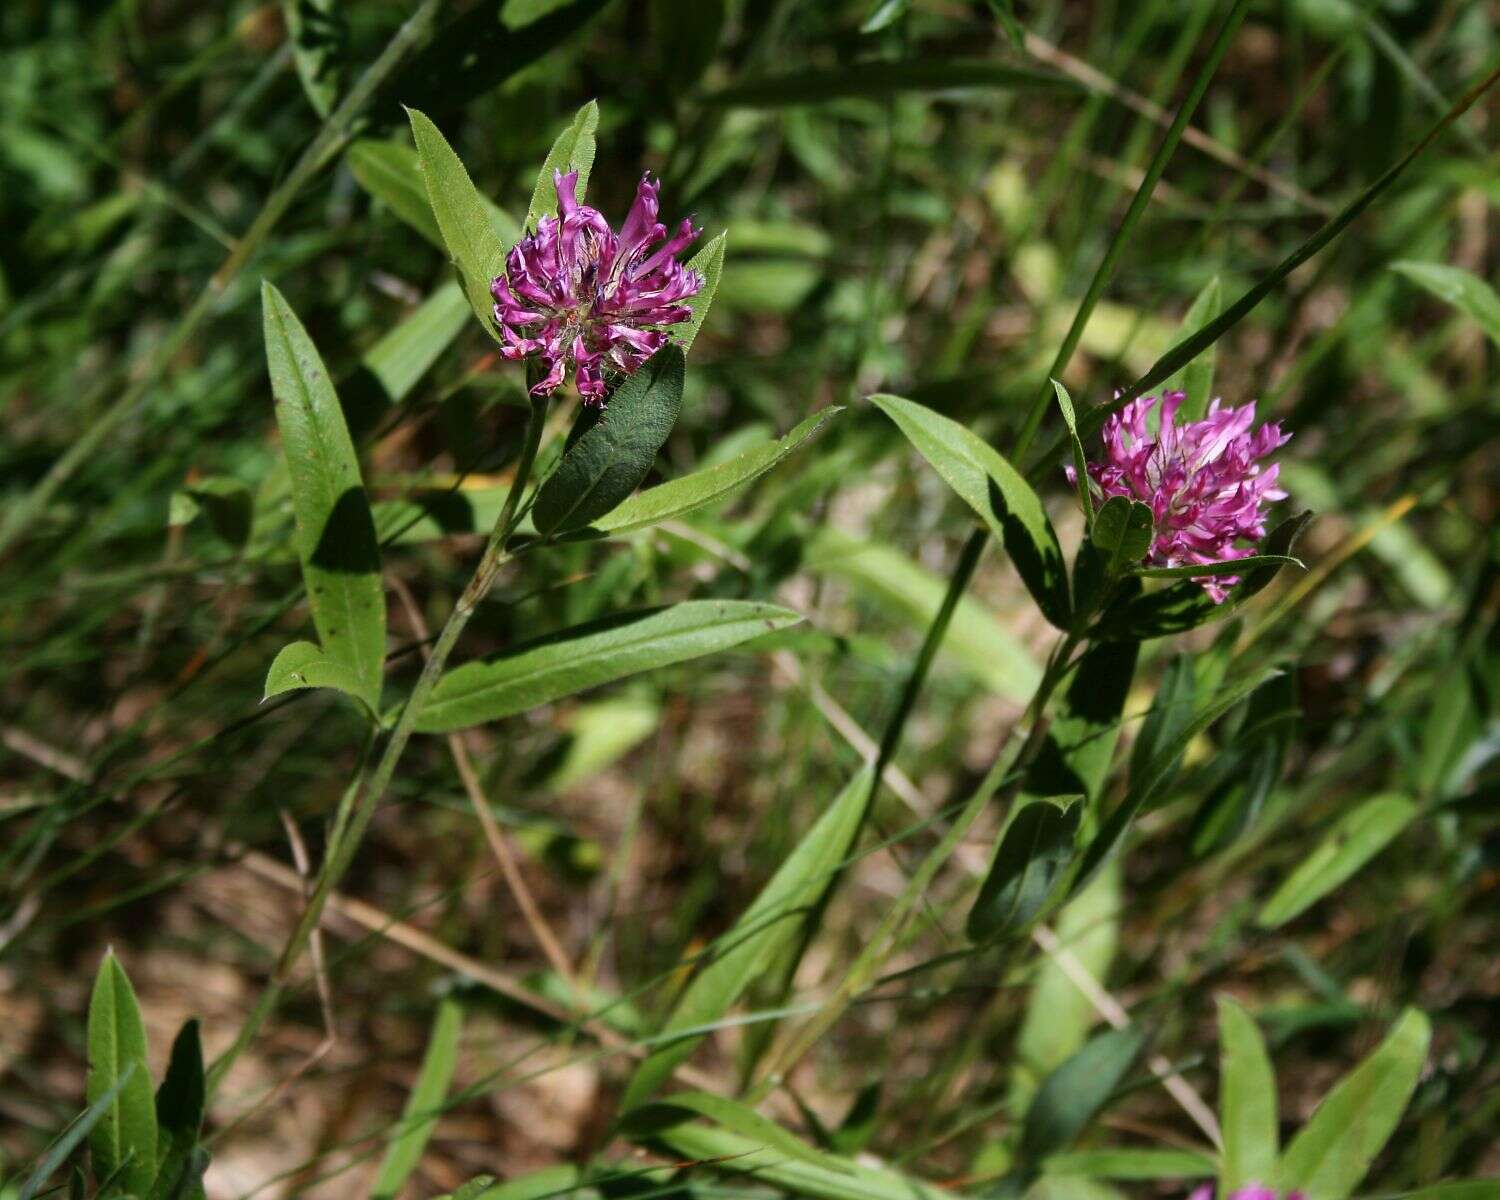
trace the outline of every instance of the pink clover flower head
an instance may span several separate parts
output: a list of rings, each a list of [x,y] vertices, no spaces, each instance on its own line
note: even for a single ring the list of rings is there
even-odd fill
[[[1266,533],[1265,507],[1287,495],[1277,484],[1279,466],[1260,462],[1291,438],[1273,421],[1254,429],[1255,403],[1224,409],[1215,398],[1203,420],[1178,424],[1175,417],[1186,395],[1178,391],[1135,399],[1107,419],[1103,429],[1104,459],[1086,465],[1093,491],[1101,498],[1120,496],[1146,503],[1152,510],[1156,532],[1145,562],[1152,566],[1172,567],[1244,558],[1255,552],[1240,542],[1258,542]],[[1216,603],[1222,603],[1239,576],[1194,577]],[[1155,411],[1159,417],[1154,434],[1147,418]],[[1065,469],[1070,482],[1076,484],[1076,471],[1070,466]],[[1247,1192],[1240,1200],[1259,1200]]]
[[[1227,1200],[1305,1200],[1301,1191],[1289,1191],[1283,1194],[1278,1194],[1275,1189],[1259,1183],[1252,1183],[1232,1191]],[[1214,1200],[1215,1190],[1213,1184],[1205,1184],[1193,1190],[1188,1200]]]
[[[571,364],[578,392],[586,403],[602,405],[607,391],[605,373],[632,374],[667,342],[666,328],[690,318],[693,312],[684,302],[703,287],[703,277],[677,260],[679,255],[701,233],[685,218],[671,236],[657,219],[659,183],[644,175],[624,224],[617,234],[599,211],[576,200],[577,172],[553,172],[559,215],[546,215],[508,254],[504,273],[491,283],[495,319],[502,336],[501,355],[511,361],[535,357],[544,375],[530,390],[537,396],[549,395],[562,385]]]

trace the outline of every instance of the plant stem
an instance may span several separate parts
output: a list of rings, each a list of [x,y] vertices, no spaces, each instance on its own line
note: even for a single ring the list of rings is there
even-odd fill
[[[476,609],[489,592],[499,571],[510,558],[505,546],[513,530],[517,505],[534,466],[547,413],[547,398],[533,397],[515,478],[477,566],[436,641],[366,784],[361,774],[353,783],[339,814],[348,818],[337,821],[311,896],[278,960],[269,983],[232,1047],[214,1063],[207,1079],[211,1093],[274,1010],[296,964],[318,926],[330,896],[347,871],[390,784],[415,727],[416,720],[441,675],[453,649]]]

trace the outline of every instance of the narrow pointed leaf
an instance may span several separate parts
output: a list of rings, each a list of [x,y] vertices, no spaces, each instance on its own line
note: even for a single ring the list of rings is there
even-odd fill
[[[1104,863],[1114,854],[1137,813],[1175,773],[1177,761],[1190,742],[1263,683],[1278,673],[1272,668],[1254,673],[1222,689],[1197,713],[1176,738],[1164,745],[1138,779],[1132,780],[1125,796],[1110,814],[1083,853],[1078,872],[1071,886],[1072,893],[1076,895],[1093,877]]]
[[[110,1088],[93,1100],[88,1107],[58,1138],[48,1149],[19,1191],[17,1200],[34,1200],[52,1176],[83,1142],[112,1114],[119,1095],[131,1083],[137,1072],[137,1064],[129,1063]],[[78,1176],[74,1177],[75,1188],[78,1184]]]
[[[651,470],[657,454],[671,432],[680,411],[684,379],[684,361],[681,349],[668,344],[618,387],[592,425],[568,448],[556,470],[541,484],[532,512],[533,524],[543,536],[555,536],[579,530],[611,512],[635,490]]]
[[[195,1018],[184,1023],[174,1042],[166,1074],[155,1098],[159,1137],[158,1172],[151,1194],[152,1200],[171,1200],[178,1195],[187,1195],[202,1172],[196,1165],[199,1139],[205,1114],[206,1088],[204,1064],[198,1022]]]
[[[1024,1161],[1034,1166],[1073,1143],[1114,1094],[1144,1048],[1144,1033],[1134,1028],[1109,1030],[1094,1037],[1045,1079],[1025,1115],[1019,1151]]]
[[[1220,1103],[1223,1150],[1220,1192],[1227,1196],[1252,1182],[1275,1187],[1279,1151],[1276,1083],[1263,1038],[1253,1018],[1235,1001],[1222,997],[1217,1004],[1221,1061]]]
[[[1203,420],[1211,396],[1216,360],[1216,345],[1210,344],[1189,363],[1163,381],[1162,388],[1164,392],[1180,391],[1186,394],[1178,416],[1180,422]],[[1221,307],[1222,288],[1219,277],[1214,275],[1191,304],[1182,324],[1182,333],[1186,337],[1200,330],[1218,315]]]
[[[385,652],[386,615],[379,552],[372,516],[343,414],[322,359],[295,314],[271,283],[263,286],[265,342],[277,418],[290,477],[295,523],[295,541],[315,625],[324,656],[347,671],[357,683],[356,694],[372,709],[378,708]]]
[[[392,1200],[401,1192],[414,1171],[444,1109],[444,1101],[455,1071],[463,1018],[462,1003],[447,996],[439,1003],[421,1068],[391,1139],[371,1194],[372,1200]]]
[[[1345,1200],[1354,1193],[1373,1161],[1396,1128],[1419,1079],[1431,1039],[1431,1027],[1426,1015],[1415,1009],[1407,1009],[1382,1043],[1330,1091],[1288,1147],[1281,1164],[1280,1183],[1285,1190],[1303,1193],[1307,1200]]]
[[[727,232],[722,232],[705,245],[687,261],[687,266],[703,278],[703,286],[683,303],[693,312],[689,320],[671,328],[671,335],[686,355],[696,338],[708,314],[722,275],[727,244]]]
[[[1278,570],[1289,565],[1305,570],[1305,565],[1299,559],[1287,555],[1270,554],[1249,556],[1240,559],[1224,560],[1203,564],[1188,564],[1171,567],[1142,567],[1134,573],[1146,578],[1168,578],[1177,579],[1237,575],[1259,568],[1270,567]]]
[[[662,1100],[646,1104],[629,1110],[622,1122],[622,1132],[633,1138],[650,1138],[696,1117],[705,1117],[724,1129],[747,1138],[761,1147],[790,1159],[816,1164],[840,1173],[848,1170],[836,1156],[819,1151],[773,1121],[737,1101],[702,1092],[677,1092]]]
[[[1054,72],[1012,66],[987,60],[930,58],[903,61],[858,63],[836,68],[798,70],[753,77],[703,96],[704,104],[729,107],[776,108],[865,96],[884,97],[896,92],[947,92],[970,89],[1003,90],[1039,88],[1073,90],[1079,85]]]
[[[136,997],[124,970],[112,952],[107,952],[97,972],[88,1011],[88,1056],[87,1096],[91,1104],[114,1092],[114,1098],[95,1125],[90,1139],[93,1173],[97,1184],[118,1172],[126,1190],[144,1196],[156,1176],[158,1132],[155,1101],[148,1072],[146,1037]],[[127,1071],[130,1077],[119,1087]]]
[[[488,210],[461,161],[436,126],[422,113],[412,108],[408,112],[426,192],[445,246],[459,273],[475,315],[492,337],[498,337],[493,316],[493,300],[489,290],[491,282],[504,271],[506,247],[489,219]]]
[[[1406,797],[1395,795],[1381,795],[1368,800],[1339,820],[1326,836],[1280,885],[1261,909],[1256,922],[1263,928],[1276,928],[1293,919],[1347,881],[1396,838],[1419,813],[1417,806]]]
[[[524,226],[525,230],[535,230],[538,220],[545,215],[557,215],[557,200],[554,182],[555,175],[578,171],[575,194],[580,203],[584,200],[596,151],[595,134],[599,119],[598,103],[591,100],[580,108],[572,121],[556,138],[539,172],[527,211]]]
[[[822,410],[801,422],[780,439],[757,446],[728,461],[648,489],[628,498],[590,527],[602,533],[622,533],[678,517],[716,502],[769,471],[816,434],[843,409],[831,408]]]
[[[1036,493],[999,453],[962,425],[920,405],[892,395],[874,395],[870,401],[889,416],[924,457],[1002,541],[1032,595],[1048,619],[1060,628],[1067,628],[1071,609],[1066,569],[1057,536]]]
[[[1087,468],[1087,460],[1077,430],[1074,408],[1071,397],[1062,383],[1054,378],[1052,382],[1059,410],[1062,416],[1068,433],[1075,478],[1075,487],[1081,508],[1085,514],[1086,526],[1091,528],[1094,520],[1094,507]]]
[[[1071,859],[1083,809],[1082,796],[1040,797],[1023,804],[1004,830],[994,859],[968,915],[966,930],[971,941],[981,942],[1022,933],[1045,907]]]
[[[440,678],[416,723],[422,732],[447,732],[495,720],[632,675],[715,653],[800,622],[803,617],[788,609],[755,601],[686,601],[666,608],[621,614],[555,635],[497,656],[461,665]]]
[[[1392,268],[1473,319],[1496,346],[1500,346],[1500,297],[1489,283],[1468,271],[1443,264],[1405,260],[1392,264]]]
[[[869,769],[859,772],[824,811],[729,932],[720,938],[674,1008],[661,1034],[683,1033],[653,1052],[637,1069],[626,1089],[620,1105],[624,1112],[647,1101],[701,1042],[703,1035],[690,1033],[722,1018],[780,951],[800,937],[805,918],[849,855],[870,793]]]

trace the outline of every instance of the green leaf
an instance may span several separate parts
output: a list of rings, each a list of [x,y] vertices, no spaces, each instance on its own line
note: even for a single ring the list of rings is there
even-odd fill
[[[353,143],[346,152],[346,160],[357,182],[369,193],[386,204],[398,218],[414,229],[436,247],[443,248],[444,242],[422,176],[416,152],[403,144],[381,140],[362,139]]]
[[[599,119],[599,109],[596,101],[591,100],[579,109],[572,122],[556,138],[539,172],[527,211],[524,228],[534,231],[541,216],[557,214],[557,202],[553,175],[578,171],[575,194],[580,203],[584,200],[596,151],[595,133]]]
[[[1216,604],[1199,585],[1188,580],[1150,592],[1124,595],[1106,608],[1093,629],[1094,636],[1142,640],[1186,632],[1211,621],[1221,620],[1231,615],[1267,586],[1278,574],[1313,514],[1305,511],[1284,520],[1269,533],[1260,548],[1259,556],[1268,560],[1265,564],[1248,568],[1239,584],[1233,586],[1224,602]]]
[[[685,365],[681,348],[668,344],[616,389],[602,413],[592,410],[585,417],[595,422],[566,451],[558,467],[540,487],[532,511],[533,525],[546,538],[582,529],[610,512],[635,490],[651,470],[657,453],[674,427],[681,405]]]
[[[1428,1186],[1406,1194],[1402,1200],[1500,1200],[1500,1179],[1484,1180],[1455,1180]]]
[[[815,1149],[776,1123],[737,1101],[702,1092],[677,1092],[664,1099],[629,1109],[621,1123],[622,1132],[633,1139],[644,1140],[659,1137],[662,1132],[697,1117],[705,1117],[727,1130],[752,1140],[762,1149],[775,1151],[790,1159],[817,1164],[841,1173],[845,1171],[843,1164],[834,1156]]]
[[[1189,564],[1171,567],[1150,567],[1140,568],[1133,573],[1146,578],[1188,578],[1211,577],[1243,573],[1256,568],[1273,567],[1278,570],[1290,564],[1305,570],[1305,564],[1295,557],[1284,555],[1253,555],[1240,559],[1224,560],[1203,564]]]
[[[803,837],[731,930],[714,944],[711,958],[702,966],[675,1005],[660,1035],[670,1040],[639,1065],[626,1088],[620,1107],[625,1112],[647,1101],[703,1040],[703,1028],[721,1019],[782,949],[800,938],[805,916],[816,904],[849,855],[871,793],[869,769],[865,769],[850,781]]]
[[[1039,797],[1021,804],[1005,829],[988,872],[967,917],[966,932],[971,941],[983,942],[1023,932],[1045,907],[1070,860],[1084,805],[1081,796]]]
[[[155,1103],[158,1131],[158,1170],[151,1194],[152,1200],[171,1200],[188,1189],[202,1174],[192,1175],[205,1112],[206,1088],[204,1065],[198,1021],[190,1018],[182,1027],[174,1041],[166,1075],[156,1094]]]
[[[1055,378],[1052,382],[1058,406],[1069,435],[1075,476],[1075,486],[1081,508],[1085,515],[1086,525],[1091,528],[1095,515],[1085,453],[1077,432],[1074,407],[1070,396],[1063,384]]]
[[[1262,907],[1256,922],[1263,928],[1276,928],[1293,919],[1348,880],[1390,843],[1418,815],[1419,807],[1403,796],[1387,794],[1366,801],[1340,819],[1312,852],[1287,877]]]
[[[1093,545],[1100,555],[1100,565],[1107,577],[1114,578],[1143,559],[1150,550],[1154,533],[1154,522],[1151,508],[1142,502],[1119,496],[1111,496],[1102,504],[1094,518],[1090,536]]]
[[[326,369],[306,331],[279,292],[267,281],[263,286],[265,342],[277,418],[289,472],[296,527],[295,541],[312,613],[324,656],[345,669],[356,680],[358,696],[373,710],[378,709],[384,666],[386,619],[379,550],[371,513],[344,417]]]
[[[490,336],[498,338],[493,317],[494,304],[489,290],[491,282],[504,271],[506,247],[489,218],[488,208],[458,157],[436,126],[423,113],[411,108],[408,112],[422,176],[431,208],[448,253],[457,268],[474,313]]]
[[[95,1130],[108,1114],[112,1113],[115,1103],[121,1092],[136,1075],[137,1065],[129,1062],[109,1089],[92,1102],[81,1116],[68,1127],[49,1148],[19,1191],[16,1200],[33,1200],[54,1173],[72,1154],[79,1144]],[[75,1174],[74,1187],[78,1187],[78,1178]]]
[[[1407,1009],[1384,1041],[1328,1093],[1285,1151],[1280,1170],[1280,1184],[1285,1190],[1301,1192],[1309,1200],[1344,1200],[1351,1195],[1394,1130],[1417,1084],[1430,1044],[1431,1030],[1427,1016],[1415,1009]]]
[[[776,108],[858,97],[883,98],[897,92],[948,92],[967,90],[1075,89],[1079,86],[1064,76],[1048,71],[1009,66],[989,60],[928,58],[903,61],[857,63],[832,69],[805,69],[758,76],[703,95],[703,104],[725,107]]]
[[[395,1129],[371,1193],[373,1200],[390,1200],[398,1195],[414,1171],[443,1111],[444,1100],[454,1074],[463,1019],[462,1004],[452,997],[445,997],[439,1004],[422,1064],[403,1111],[402,1117]]]
[[[1218,1016],[1221,1063],[1220,1101],[1223,1148],[1220,1193],[1226,1196],[1254,1182],[1275,1187],[1279,1149],[1276,1081],[1262,1035],[1253,1018],[1238,1004],[1225,996],[1218,999]]]
[[[648,489],[626,499],[591,527],[598,532],[616,534],[638,529],[680,516],[715,503],[769,471],[821,430],[826,423],[843,410],[830,407],[808,417],[780,439],[757,446],[728,461]]]
[[[1223,688],[1197,713],[1176,738],[1166,742],[1137,780],[1132,780],[1125,796],[1110,814],[1083,853],[1079,868],[1071,887],[1074,894],[1083,888],[1104,863],[1112,856],[1137,813],[1175,773],[1178,760],[1188,744],[1255,689],[1279,672],[1265,668]]]
[[[1042,1165],[1043,1172],[1050,1175],[1079,1175],[1093,1178],[1123,1180],[1183,1179],[1211,1177],[1216,1173],[1214,1160],[1206,1155],[1189,1151],[1122,1148],[1105,1148],[1052,1155]]]
[[[282,9],[296,69],[304,91],[319,117],[328,118],[339,93],[349,30],[345,7],[340,0],[282,0]]]
[[[505,717],[631,675],[722,651],[758,636],[797,624],[803,617],[788,609],[756,601],[685,601],[669,607],[621,614],[568,630],[490,658],[461,665],[440,678],[415,725],[421,732],[449,732]]]
[[[1172,374],[1162,385],[1163,392],[1180,391],[1186,394],[1178,416],[1179,423],[1203,420],[1211,395],[1216,363],[1216,344],[1210,344],[1189,363]],[[1220,311],[1222,291],[1219,276],[1214,276],[1196,297],[1182,323],[1184,338],[1200,330],[1216,317]]]
[[[289,644],[279,652],[269,668],[264,688],[263,701],[289,691],[307,688],[330,688],[347,694],[359,701],[364,708],[373,715],[377,712],[364,692],[362,681],[345,665],[329,658],[318,645],[305,641],[297,641]]]
[[[1039,498],[1016,470],[993,448],[957,422],[910,401],[890,395],[874,395],[870,401],[888,415],[941,476],[1004,543],[1024,582],[1046,617],[1059,628],[1067,628],[1071,609],[1066,571],[1059,542]]]
[[[518,1184],[523,1184],[536,1176],[527,1176],[496,1187],[494,1177],[486,1175],[478,1176],[462,1185],[456,1191],[443,1196],[440,1200],[498,1200],[503,1196],[508,1200],[526,1200],[563,1193],[566,1186],[578,1176],[578,1168],[567,1166],[558,1168],[548,1168],[534,1174],[538,1176],[555,1174],[566,1177],[555,1184],[549,1178],[546,1187],[536,1191],[507,1190]]]
[[[128,1070],[130,1074],[94,1126],[90,1142],[96,1185],[118,1172],[126,1191],[145,1196],[156,1175],[158,1129],[155,1103],[148,1071],[146,1037],[136,997],[126,974],[111,950],[107,952],[97,972],[89,1006],[87,1027],[89,1066],[86,1091],[90,1104],[115,1091]]]
[[[1444,264],[1406,260],[1392,264],[1392,269],[1409,278],[1430,292],[1475,320],[1494,343],[1500,347],[1500,297],[1490,284],[1470,272]]]
[[[1043,1082],[1025,1115],[1019,1149],[1023,1162],[1035,1165],[1072,1144],[1110,1099],[1145,1047],[1144,1033],[1134,1028],[1112,1029],[1094,1037],[1058,1067]]]
[[[1169,663],[1163,674],[1150,708],[1132,747],[1128,776],[1132,784],[1142,781],[1153,760],[1166,745],[1179,745],[1182,732],[1195,713],[1196,673],[1192,658],[1186,654],[1177,654]]]
[[[840,1160],[840,1169],[788,1157],[779,1151],[768,1151],[756,1140],[726,1129],[690,1123],[677,1125],[659,1132],[655,1138],[683,1158],[712,1165],[717,1170],[751,1175],[757,1182],[770,1185],[793,1196],[825,1200],[952,1200],[952,1193],[890,1168],[868,1166],[852,1160]]]
[[[1081,794],[1091,801],[1097,797],[1109,772],[1137,662],[1139,646],[1131,642],[1099,642],[1091,645],[1079,660],[1069,684],[1055,710],[1049,730],[1025,779],[1025,793],[1035,796]]]
[[[361,362],[380,384],[390,402],[396,405],[404,400],[422,377],[466,325],[471,308],[461,286],[450,280],[437,287],[428,298],[367,350]]]
[[[671,328],[672,337],[686,354],[694,342],[707,316],[720,283],[727,245],[727,232],[722,232],[700,249],[688,262],[687,266],[703,278],[702,288],[684,302],[693,314],[686,322]]]

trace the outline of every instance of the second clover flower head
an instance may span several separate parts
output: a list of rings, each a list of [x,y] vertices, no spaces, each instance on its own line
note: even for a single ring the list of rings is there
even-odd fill
[[[1277,486],[1279,466],[1260,462],[1291,438],[1273,421],[1253,430],[1255,403],[1225,409],[1214,399],[1204,419],[1179,425],[1175,417],[1186,395],[1178,391],[1135,399],[1107,419],[1103,429],[1104,459],[1086,467],[1095,492],[1104,498],[1120,496],[1146,503],[1152,510],[1156,531],[1146,561],[1151,566],[1173,567],[1243,558],[1255,552],[1241,542],[1261,540],[1266,534],[1265,506],[1287,494]],[[1239,580],[1237,576],[1206,576],[1195,579],[1217,604]],[[1148,420],[1154,411],[1158,418],[1154,432]],[[1076,483],[1075,470],[1067,467],[1069,481]]]
[[[678,261],[678,256],[700,233],[685,218],[670,238],[658,219],[658,185],[645,175],[618,235],[599,211],[576,200],[577,172],[553,174],[559,215],[541,217],[534,232],[522,238],[507,256],[505,272],[491,283],[495,319],[503,338],[500,353],[509,360],[535,358],[544,376],[530,389],[534,395],[549,395],[562,385],[571,366],[578,392],[587,403],[603,404],[607,391],[606,372],[631,375],[667,342],[666,328],[689,318],[692,311],[684,302],[703,287],[701,276]]]
[[[1289,1191],[1281,1195],[1274,1189],[1258,1183],[1251,1183],[1229,1193],[1227,1200],[1304,1200],[1303,1192]],[[1214,1200],[1215,1190],[1212,1184],[1204,1184],[1194,1190],[1187,1200]]]

